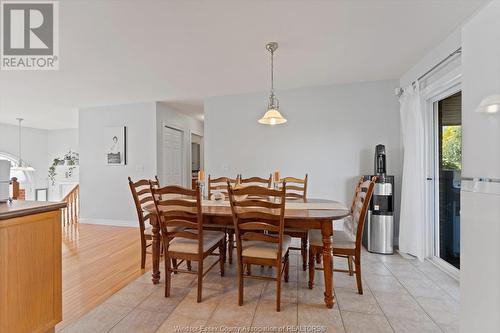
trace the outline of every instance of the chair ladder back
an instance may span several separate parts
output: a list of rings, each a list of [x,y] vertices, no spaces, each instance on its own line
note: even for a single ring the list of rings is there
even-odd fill
[[[285,204],[286,200],[286,189],[284,185],[281,190],[271,189],[256,185],[237,188],[233,186],[229,186],[229,196],[235,230],[237,244],[237,248],[241,249],[242,241],[262,241],[272,243],[277,243],[279,247],[279,256],[281,256],[281,252],[283,240]]]
[[[301,199],[305,201],[307,200],[307,194],[308,174],[306,174],[304,179],[293,177],[285,177],[279,180],[281,185],[284,181],[286,184],[286,198],[289,199],[296,200]]]
[[[223,177],[213,178],[212,179],[210,174],[208,177],[208,198],[211,199],[212,194],[216,191],[220,192],[225,195],[225,200],[229,200],[228,197],[228,181],[230,185],[234,185],[238,183],[238,176],[234,179],[227,177]]]
[[[354,226],[353,231],[355,230],[356,234],[356,248],[360,248],[361,244],[362,235],[367,213],[377,177],[373,176],[371,179],[361,182],[360,182],[358,190],[357,190],[355,202],[353,204],[352,221]]]
[[[167,186],[160,188],[154,188],[151,182],[151,191],[153,194],[156,213],[157,217],[160,222],[160,227],[162,235],[170,240],[177,237],[198,240],[199,252],[203,247],[203,224],[201,202],[201,193],[198,185],[195,190],[189,189],[174,185]]]
[[[152,195],[150,187],[150,180],[142,179],[136,182],[132,181],[131,177],[128,177],[129,185],[137,212],[139,223],[141,230],[145,230],[145,223],[150,217],[149,213],[145,213],[145,207],[153,205],[154,203],[153,195]],[[157,176],[155,176],[155,180],[151,181],[155,187],[159,187],[159,182]]]
[[[350,211],[351,215],[354,211],[354,208],[356,201],[357,196],[360,189],[361,184],[364,182],[364,176],[360,177],[356,185],[354,193],[351,204]]]
[[[270,174],[268,178],[254,177],[247,178],[243,178],[241,174],[239,174],[239,184],[246,186],[250,186],[255,185],[270,188],[272,184],[272,174]]]

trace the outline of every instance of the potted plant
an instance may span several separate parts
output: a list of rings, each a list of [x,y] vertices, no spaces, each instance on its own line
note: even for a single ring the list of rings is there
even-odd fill
[[[48,170],[48,177],[52,185],[55,185],[55,177],[57,174],[55,167],[65,165],[69,167],[67,171],[67,178],[71,177],[74,169],[79,163],[79,154],[70,150],[63,157],[54,159],[52,164]]]

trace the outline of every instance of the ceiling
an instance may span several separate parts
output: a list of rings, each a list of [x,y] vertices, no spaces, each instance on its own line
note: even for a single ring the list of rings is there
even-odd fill
[[[488,0],[339,0],[335,1],[297,0],[210,1],[192,0],[162,1],[66,0],[60,2],[60,71],[0,71],[0,122],[15,123],[15,117],[24,117],[26,126],[50,129],[77,127],[77,109],[82,107],[152,101],[167,101],[188,112],[202,112],[202,100],[206,97],[268,90],[269,84],[269,55],[263,46],[269,41],[279,41],[275,64],[276,84],[278,90],[305,86],[398,78]]]
[[[204,120],[204,113],[203,100],[187,100],[179,101],[171,100],[173,101],[168,101],[162,102],[171,108],[175,110],[179,111],[187,115],[202,121]]]

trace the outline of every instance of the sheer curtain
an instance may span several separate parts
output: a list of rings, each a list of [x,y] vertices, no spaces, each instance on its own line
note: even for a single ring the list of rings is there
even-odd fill
[[[403,157],[402,193],[401,202],[400,220],[399,245],[400,252],[406,253],[417,257],[418,259],[423,260],[425,256],[425,165],[424,153],[425,149],[424,123],[421,105],[421,97],[419,83],[417,83],[406,88],[400,98],[400,108],[402,139],[404,152]]]

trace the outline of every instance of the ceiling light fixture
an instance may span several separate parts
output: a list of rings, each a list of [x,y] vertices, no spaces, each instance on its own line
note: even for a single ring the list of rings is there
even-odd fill
[[[279,110],[279,102],[274,93],[274,53],[278,47],[278,42],[270,42],[266,44],[266,48],[271,54],[271,87],[269,101],[268,105],[267,110],[263,117],[258,120],[259,123],[273,126],[274,125],[283,124],[287,122],[287,120],[281,114]]]
[[[23,120],[23,118],[16,118],[18,121],[19,125],[18,134],[19,134],[18,141],[18,166],[12,167],[11,166],[11,170],[16,171],[25,171],[32,172],[36,170],[34,168],[30,166],[25,164],[22,160],[21,155],[21,141],[22,135],[21,130],[22,128],[21,123]]]

